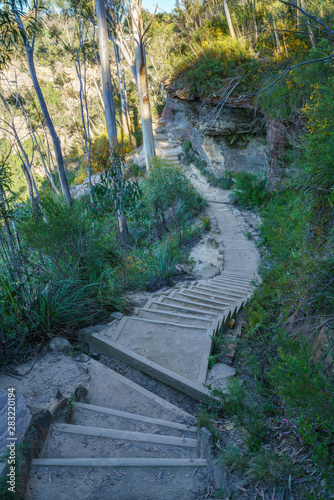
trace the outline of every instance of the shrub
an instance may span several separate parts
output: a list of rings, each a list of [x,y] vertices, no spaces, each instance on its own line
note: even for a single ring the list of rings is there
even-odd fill
[[[237,176],[235,183],[235,187],[231,196],[231,199],[233,203],[245,209],[252,209],[260,207],[268,196],[265,190],[266,178],[260,178],[255,175],[245,172],[243,172]]]
[[[182,203],[183,209],[183,213],[195,214],[203,207],[205,203],[202,197],[195,189],[187,178],[185,177],[180,168],[170,163],[166,160],[157,157],[152,160],[149,171],[142,186],[146,200],[155,209],[165,212],[169,209],[174,207],[178,204]]]
[[[115,237],[109,221],[96,221],[89,210],[82,202],[75,202],[70,209],[63,200],[45,198],[39,214],[27,212],[18,224],[22,249],[17,254],[18,268],[2,240],[0,263],[0,305],[2,346],[5,350],[7,360],[28,352],[31,346],[36,342],[55,332],[63,332],[104,319],[111,310],[126,311],[126,302],[122,294],[122,281],[119,275],[120,258],[115,246]],[[107,228],[111,233],[107,237]]]

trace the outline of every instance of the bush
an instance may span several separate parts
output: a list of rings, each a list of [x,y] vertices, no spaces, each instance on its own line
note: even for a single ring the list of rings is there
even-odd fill
[[[249,173],[243,172],[237,176],[235,183],[235,187],[231,196],[231,199],[233,203],[245,209],[252,209],[260,207],[264,202],[268,195],[265,189],[266,179],[262,177],[262,179],[255,175]]]
[[[82,202],[75,202],[70,209],[63,200],[54,200],[46,198],[39,214],[27,212],[18,224],[22,249],[16,252],[16,265],[3,239],[0,239],[2,243],[0,263],[0,304],[2,348],[6,353],[5,361],[28,352],[35,343],[56,332],[67,332],[103,319],[113,310],[126,311],[126,302],[122,295],[122,281],[120,277],[120,258],[115,246],[115,237],[109,221],[96,221]],[[107,235],[108,228],[111,234]]]
[[[169,209],[173,210],[178,205],[182,204],[183,209],[181,215],[190,214],[195,215],[205,205],[205,201],[192,185],[189,180],[185,177],[180,168],[170,163],[166,160],[157,157],[152,160],[149,171],[142,186],[146,201],[152,207],[162,213],[166,214]]]

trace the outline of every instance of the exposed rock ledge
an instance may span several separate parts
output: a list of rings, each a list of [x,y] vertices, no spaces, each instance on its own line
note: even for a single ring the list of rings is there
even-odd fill
[[[249,107],[222,107],[217,103],[204,103],[197,101],[180,100],[169,95],[167,99],[166,106],[163,113],[162,120],[165,124],[167,132],[175,139],[181,141],[190,140],[193,148],[205,162],[216,176],[221,176],[223,172],[234,172],[247,171],[251,173],[262,174],[266,173],[268,169],[268,163],[267,152],[268,148],[266,139],[267,133],[265,115]]]

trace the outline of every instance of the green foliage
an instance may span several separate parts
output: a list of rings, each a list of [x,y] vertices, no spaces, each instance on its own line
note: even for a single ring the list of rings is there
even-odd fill
[[[231,199],[233,203],[245,209],[252,209],[260,207],[264,202],[268,196],[265,189],[266,179],[264,178],[259,178],[258,176],[245,172],[243,172],[237,176],[235,183],[235,187],[231,196]]]
[[[151,291],[155,291],[164,286],[172,285],[171,278],[175,275],[181,273],[183,267],[189,264],[187,251],[183,248],[179,246],[179,237],[177,232],[171,232],[161,240],[163,241],[156,241],[147,247],[138,247],[132,250],[125,259],[125,267],[129,283],[132,287]]]
[[[241,381],[237,379],[233,379],[228,381],[227,394],[219,393],[219,390],[217,394],[221,399],[221,407],[227,416],[236,416],[237,424],[247,432],[247,436],[245,441],[250,451],[257,451],[263,443],[268,439],[268,434],[269,430],[268,423],[263,410],[249,394]]]
[[[143,190],[146,202],[158,213],[162,216],[166,216],[169,209],[173,210],[176,217],[176,206],[182,204],[181,215],[183,216],[186,214],[190,215],[198,212],[203,207],[205,203],[203,199],[191,184],[189,180],[184,176],[180,168],[163,159],[157,157],[152,160],[150,169],[142,185]]]
[[[92,187],[92,194],[94,201],[94,206],[100,213],[104,214],[109,212],[114,213],[118,211],[125,212],[134,212],[137,207],[142,194],[138,184],[136,180],[127,178],[122,174],[125,162],[123,154],[119,149],[115,148],[112,152],[98,183]]]
[[[248,462],[248,458],[245,453],[243,453],[241,449],[237,446],[233,445],[226,445],[222,451],[219,456],[219,462],[226,466],[229,470],[233,467],[237,468],[242,472],[244,471]]]
[[[115,232],[107,219],[95,220],[89,208],[81,202],[77,202],[70,208],[63,200],[43,198],[41,211],[34,213],[26,210],[24,215],[17,215],[21,246],[16,258],[19,263],[18,268],[4,238],[0,238],[2,249],[0,264],[0,305],[2,344],[8,360],[28,352],[36,342],[55,332],[60,332],[86,325],[104,318],[112,310],[125,310],[126,302],[122,296],[122,282],[119,275],[120,256],[115,246]]]
[[[178,86],[190,85],[191,90],[201,95],[207,95],[220,89],[223,80],[235,72],[237,68],[243,65],[252,63],[254,55],[248,45],[241,39],[233,39],[228,36],[224,36],[219,29],[215,31],[214,39],[210,41],[204,40],[201,45],[201,53],[195,59],[189,50],[186,55],[191,59],[186,62],[183,57],[178,60],[174,58],[174,76]]]

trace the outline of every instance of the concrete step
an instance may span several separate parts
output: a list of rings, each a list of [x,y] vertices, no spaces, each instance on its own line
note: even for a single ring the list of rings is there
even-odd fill
[[[224,282],[227,286],[229,284],[233,286],[243,287],[247,287],[247,288],[251,287],[251,285],[249,281],[240,281],[232,279],[226,278],[215,277],[213,278],[215,282],[224,284]]]
[[[192,435],[197,432],[197,427],[194,426],[192,420],[174,421],[166,420],[120,410],[79,402],[73,402],[74,410],[71,422],[76,425],[86,425],[117,429],[138,432],[144,432],[166,434],[187,437],[197,437]]]
[[[167,141],[159,140],[155,140],[155,147],[158,149],[162,149],[160,150],[167,149],[174,149],[178,147],[176,144],[171,143]]]
[[[201,295],[196,293],[196,291],[188,290],[184,290],[186,291],[181,290],[180,292],[175,292],[169,296],[174,298],[183,299],[187,300],[194,301],[203,305],[207,305],[223,309],[228,306],[235,302],[234,298],[225,299],[211,298],[208,296]]]
[[[177,331],[174,331],[176,342],[163,332],[157,332],[155,345],[157,350],[155,351],[149,348],[143,352],[144,356],[136,352],[132,346],[129,348],[105,335],[97,333],[90,336],[89,343],[93,349],[121,360],[129,364],[135,368],[146,373],[160,381],[181,391],[200,401],[206,402],[210,401],[209,391],[202,385],[205,381],[208,359],[207,352],[211,351],[211,337],[214,333],[212,329],[208,329],[199,334],[200,330],[196,330],[191,334],[187,334],[186,338],[181,338],[177,335]],[[156,357],[158,362],[152,361],[150,358]],[[159,348],[160,341],[164,346]],[[182,374],[178,373],[179,367]]]
[[[236,296],[242,297],[247,296],[251,293],[251,288],[247,288],[243,287],[242,288],[224,285],[212,282],[207,287],[212,290],[224,294],[233,294]],[[202,287],[202,284],[197,285]]]
[[[157,433],[153,434],[149,433],[123,430],[116,429],[82,425],[75,425],[63,423],[58,423],[53,426],[53,431],[64,433],[75,434],[82,436],[89,436],[128,441],[151,443],[191,448],[197,448],[198,444],[197,439],[182,437],[178,437],[170,435],[161,435]]]
[[[171,297],[162,297],[158,299],[159,303],[172,305],[175,306],[185,307],[190,310],[196,311],[197,313],[204,312],[202,313],[209,312],[215,313],[219,315],[223,314],[224,309],[221,307],[210,305],[205,304],[199,301],[189,299],[185,298]]]
[[[254,272],[253,272],[242,270],[236,271],[238,270],[231,271],[233,270],[224,270],[224,272],[223,274],[227,276],[231,276],[238,277],[254,279]]]
[[[224,271],[219,277],[222,278],[226,278],[232,280],[250,283],[254,278],[255,277],[251,275],[247,276],[240,274],[238,274],[228,273]]]
[[[148,319],[155,318],[164,321],[176,323],[184,325],[193,326],[199,326],[205,328],[212,327],[213,319],[206,319],[199,316],[177,313],[170,312],[156,309],[156,310],[142,308],[137,311],[137,316]]]
[[[160,457],[167,458],[198,458],[198,442],[195,438],[186,440],[192,443],[192,446],[182,445],[182,438],[178,438],[174,436],[166,436],[160,435],[161,441],[152,442],[144,440],[145,433],[139,433],[143,439],[135,439],[130,435],[124,438],[111,437],[114,433],[112,429],[104,429],[104,431],[110,431],[110,433],[104,432],[93,433],[85,432],[64,432],[57,430],[62,424],[57,424],[51,428],[52,438],[47,441],[40,458],[102,458],[106,457],[119,459],[128,458],[156,458]],[[128,431],[122,431],[126,436]],[[82,427],[74,425],[73,428]],[[159,436],[157,433],[152,436]]]
[[[205,285],[199,284],[194,286],[189,289],[190,290],[205,295],[213,296],[219,298],[233,298],[233,300],[237,300],[244,297],[246,293],[233,290],[227,290],[221,287],[214,287],[209,285]]]
[[[229,282],[228,282],[221,280],[216,280],[215,278],[210,281],[210,286],[213,285],[211,286],[221,287],[221,289],[235,291],[240,291],[243,293],[248,293],[248,292],[251,288],[251,286],[247,284],[240,284]]]
[[[154,140],[154,141],[158,140],[162,140],[163,141],[168,142],[168,138],[165,134],[161,133],[155,133],[153,134]]]
[[[204,303],[221,305],[224,307],[236,302],[239,297],[236,297],[227,293],[223,296],[224,295],[218,295],[208,292],[207,293],[201,289],[195,288],[190,289],[185,290],[187,291],[182,291],[182,295],[188,297],[192,297],[197,299]]]
[[[216,319],[223,315],[223,312],[219,313],[207,310],[207,308],[203,309],[197,310],[192,307],[184,306],[179,304],[175,302],[171,304],[160,301],[151,301],[146,307],[153,310],[157,309],[160,310],[165,310],[176,313],[179,312],[186,314],[194,314],[199,315],[203,318],[209,318]]]
[[[163,155],[165,158],[179,160],[179,154],[174,152],[173,150],[162,150],[164,151],[159,150],[162,156]]]
[[[150,459],[146,458],[128,458],[123,459],[117,458],[118,459],[108,458],[70,458],[43,458],[41,459],[33,459],[32,464],[34,466],[40,466],[49,467],[53,466],[68,467],[207,467],[208,463],[206,459],[201,458],[193,459],[172,459],[154,458]]]

